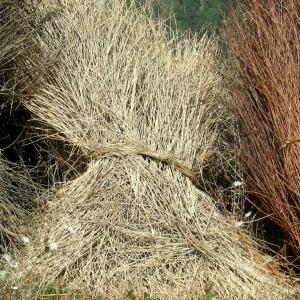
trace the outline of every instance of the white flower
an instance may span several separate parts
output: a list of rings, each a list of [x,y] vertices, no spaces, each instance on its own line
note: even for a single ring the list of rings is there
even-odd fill
[[[235,223],[235,227],[237,228],[239,228],[245,223],[243,221],[239,221]]]
[[[58,244],[54,242],[52,244],[51,242],[48,246],[49,251],[53,252],[57,251],[58,247]]]
[[[75,229],[70,226],[67,226],[66,228],[68,232],[73,234],[74,232],[75,234]]]
[[[0,280],[3,280],[7,278],[9,273],[6,271],[0,271]]]
[[[269,255],[265,254],[267,255],[264,255],[264,259],[265,258],[267,262],[272,262],[273,261],[273,257]]]
[[[18,267],[18,263],[15,261],[13,259],[8,253],[5,253],[2,257],[6,262],[8,266],[12,268],[16,268]]]
[[[15,294],[18,289],[18,287],[16,286],[12,286],[11,289],[13,294]]]
[[[30,241],[28,237],[24,236],[23,235],[20,239],[23,244],[26,245],[30,243]]]
[[[6,252],[3,256],[3,258],[6,262],[10,262],[12,260],[11,256],[7,253]]]
[[[151,232],[152,236],[155,236],[155,231],[152,227],[151,229]]]
[[[247,218],[251,216],[252,212],[253,211],[250,211],[246,213],[244,217]]]
[[[235,181],[234,183],[233,181],[233,186],[236,187],[242,186],[243,184],[243,182],[239,181]]]

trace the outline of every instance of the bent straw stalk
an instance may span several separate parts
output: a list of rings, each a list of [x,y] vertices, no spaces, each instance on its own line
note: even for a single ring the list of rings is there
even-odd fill
[[[182,40],[163,26],[117,0],[107,1],[86,0],[62,1],[29,1],[25,5],[34,9],[38,24],[54,11],[59,12],[45,22],[43,30],[38,32],[33,42],[37,51],[19,61],[18,69],[22,78],[27,71],[29,85],[22,100],[41,125],[41,129],[53,129],[55,138],[78,148],[82,154],[91,157],[84,173],[71,181],[65,182],[49,203],[45,214],[36,216],[36,226],[32,229],[33,243],[20,261],[23,270],[43,274],[46,282],[65,282],[69,287],[87,289],[94,295],[119,299],[131,290],[140,298],[146,293],[162,299],[194,299],[212,293],[218,298],[250,298],[263,299],[273,297],[286,299],[290,294],[287,282],[255,249],[254,244],[218,212],[212,199],[195,187],[183,171],[177,171],[182,165],[192,171],[196,164],[200,170],[213,152],[218,134],[216,127],[220,113],[218,99],[221,84],[215,61],[218,55],[216,44],[206,38]],[[42,68],[41,61],[48,63],[44,73],[39,73]]]

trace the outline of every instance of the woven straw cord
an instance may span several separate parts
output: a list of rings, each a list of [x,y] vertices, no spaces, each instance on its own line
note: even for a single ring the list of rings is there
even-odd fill
[[[98,146],[93,149],[88,149],[88,157],[92,159],[98,159],[104,157],[116,156],[135,155],[140,155],[154,160],[163,162],[173,166],[184,175],[193,180],[196,178],[195,172],[186,166],[183,161],[175,157],[174,153],[166,152],[161,152],[153,150],[146,146],[142,145],[120,143],[118,144],[104,145]]]

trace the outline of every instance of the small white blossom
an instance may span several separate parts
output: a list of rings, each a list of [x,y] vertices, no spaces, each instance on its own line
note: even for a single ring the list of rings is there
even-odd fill
[[[57,251],[58,247],[58,244],[54,242],[52,244],[51,242],[48,246],[49,251],[53,252]]]
[[[155,231],[152,227],[151,229],[151,232],[152,236],[155,236]]]
[[[267,262],[272,262],[273,261],[273,257],[269,255],[264,255],[264,259],[265,258]]]
[[[14,260],[8,253],[6,253],[2,256],[3,258],[6,262],[8,266],[12,268],[16,268],[18,267],[18,263],[15,261]]]
[[[19,264],[17,263],[19,262],[13,261],[9,264],[11,268],[17,268]]]
[[[233,186],[236,187],[242,186],[243,184],[243,182],[239,181],[235,181],[234,183],[233,181]]]
[[[252,212],[253,211],[250,211],[246,213],[244,217],[247,218],[251,216]]]
[[[67,226],[66,228],[68,232],[73,234],[74,232],[75,234],[75,229],[70,226]]]
[[[18,287],[16,286],[12,286],[11,289],[13,294],[15,294],[18,289]]]
[[[245,223],[243,221],[239,221],[235,223],[235,227],[237,228],[239,228]]]
[[[30,241],[28,237],[24,236],[23,235],[20,239],[23,244],[26,245],[30,243]]]
[[[3,280],[7,278],[9,273],[6,271],[0,271],[0,280]]]
[[[6,253],[3,255],[3,259],[7,262],[10,262],[12,258],[11,257],[8,253]]]

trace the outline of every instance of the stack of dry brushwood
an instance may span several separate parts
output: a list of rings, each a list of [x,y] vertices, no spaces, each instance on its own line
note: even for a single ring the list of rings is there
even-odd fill
[[[254,242],[217,210],[215,202],[203,191],[198,190],[193,183],[215,152],[223,110],[219,98],[223,96],[221,79],[218,72],[218,52],[216,44],[204,36],[201,40],[193,39],[182,39],[134,8],[129,8],[120,0],[60,0],[48,1],[25,0],[19,13],[25,14],[33,33],[28,42],[29,48],[15,62],[15,74],[21,96],[20,100],[39,125],[36,134],[47,143],[61,147],[59,161],[77,172],[77,177],[56,184],[58,188],[52,189],[52,198],[42,212],[33,214],[33,224],[27,235],[32,241],[19,258],[20,270],[16,275],[20,278],[29,272],[38,274],[47,283],[64,283],[71,288],[88,290],[94,296],[121,299],[131,290],[139,299],[146,293],[162,299],[196,299],[210,294],[219,299],[271,299],[287,299],[292,293],[286,280],[256,249]]]
[[[229,42],[236,64],[240,87],[239,94],[234,90],[236,100],[235,104],[245,135],[245,139],[241,151],[243,159],[249,169],[249,189],[257,197],[256,206],[282,229],[285,235],[286,243],[294,252],[295,258],[299,257],[300,251],[300,148],[299,140],[300,134],[300,59],[300,2],[295,0],[286,1],[258,0],[251,0],[247,12],[237,19],[231,31]]]

